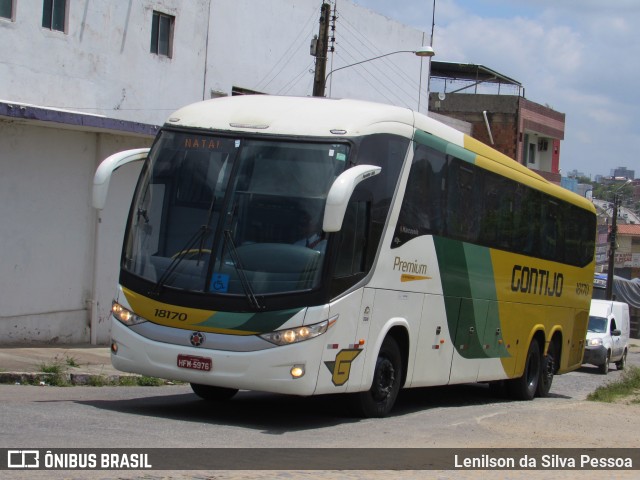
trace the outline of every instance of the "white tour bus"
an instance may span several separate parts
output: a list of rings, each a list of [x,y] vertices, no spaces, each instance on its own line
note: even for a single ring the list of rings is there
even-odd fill
[[[112,308],[112,363],[120,370],[188,382],[199,397],[215,401],[229,399],[240,389],[305,395],[346,393],[355,414],[382,417],[391,410],[400,388],[491,381],[504,386],[514,398],[525,399],[547,395],[554,375],[579,368],[583,354],[594,268],[595,210],[589,201],[550,183],[513,160],[466,135],[421,114],[402,108],[359,101],[261,96],[244,96],[203,101],[172,113],[150,149],[122,152],[106,159],[95,174],[94,207],[103,207],[112,170],[130,161],[145,159],[126,226],[118,288]]]

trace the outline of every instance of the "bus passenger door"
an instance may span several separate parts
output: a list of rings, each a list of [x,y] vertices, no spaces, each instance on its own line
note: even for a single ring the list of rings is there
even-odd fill
[[[512,375],[512,371],[506,373],[501,359],[510,356],[504,338],[504,333],[501,327],[498,306],[498,302],[494,301],[489,301],[485,327],[481,339],[481,345],[487,357],[480,366],[478,374],[477,381],[494,380],[507,377]]]
[[[422,309],[422,316],[421,320],[412,379],[410,385],[414,387],[444,385],[449,382],[454,346],[447,319],[443,295],[425,294]]]
[[[454,298],[448,297],[448,302],[459,302],[459,309],[457,325],[455,333],[455,346],[456,352],[453,357],[450,379],[450,383],[458,383],[473,382],[477,381],[481,361],[487,357],[479,337],[484,334],[489,304],[488,300],[475,300],[467,298]]]

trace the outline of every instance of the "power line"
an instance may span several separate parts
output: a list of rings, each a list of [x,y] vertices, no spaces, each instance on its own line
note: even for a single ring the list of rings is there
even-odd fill
[[[363,69],[374,77],[383,77],[381,78],[376,78],[380,84],[389,88],[387,83],[390,83],[405,95],[413,100],[415,93],[406,89],[405,86],[399,84],[396,80],[390,73],[390,70],[397,74],[401,70],[392,62],[391,62],[386,58],[367,64],[367,66],[362,65]],[[377,75],[369,71],[367,67],[378,72]],[[346,43],[353,47],[348,40],[344,39]],[[401,102],[406,103],[404,99]],[[396,91],[392,92],[397,95]],[[345,53],[349,53],[346,49]],[[398,98],[402,98],[399,95]],[[353,59],[354,57],[350,54]]]
[[[283,54],[264,77],[256,85],[255,90],[264,90],[282,73],[285,67],[289,64],[293,57],[292,49],[297,48],[296,53],[304,44],[300,40],[305,33],[313,32],[312,25],[308,25],[316,15],[316,11],[314,10],[309,17],[296,37]],[[261,86],[279,65],[288,55],[290,55],[277,73],[265,84]]]

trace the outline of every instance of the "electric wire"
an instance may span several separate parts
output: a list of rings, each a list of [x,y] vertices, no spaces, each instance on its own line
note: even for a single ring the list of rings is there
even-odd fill
[[[385,61],[388,58],[382,58],[370,63],[359,65],[366,71],[375,78],[382,85],[390,89],[396,97],[403,98],[402,102],[406,104],[406,98],[398,95],[397,91],[402,92],[407,98],[411,98],[412,100],[417,100],[416,94],[418,93],[412,90],[408,90],[405,85],[399,84],[390,72],[398,73],[400,70],[393,62]],[[344,41],[352,47],[354,46],[348,40]],[[389,84],[394,86],[395,90],[389,88]],[[372,71],[376,71],[377,73],[372,73]],[[345,52],[350,53],[346,49]]]
[[[356,27],[349,21],[349,19],[342,16],[347,26],[346,31],[353,35],[354,39],[362,46],[358,47],[369,52],[371,56],[377,56],[388,52],[389,51],[384,51],[370,47],[376,44],[368,38]],[[398,67],[390,57],[384,59],[383,62],[391,64],[395,68],[398,75],[402,77],[415,88],[419,88],[419,83],[414,78],[410,76],[402,69]]]
[[[416,103],[420,94],[420,84],[412,78],[401,68],[389,58],[383,58],[366,65],[359,65],[360,69],[354,69],[362,79],[366,78],[361,70],[363,70],[385,89],[388,93],[381,95],[392,103],[402,104],[410,108],[410,104]],[[349,20],[341,11],[340,17],[342,27],[339,31],[338,42],[341,54],[352,59],[354,63],[362,60],[363,53],[373,57],[388,53],[376,48],[370,47],[376,44],[363,34]],[[371,81],[365,80],[380,94],[380,87],[374,87]],[[390,101],[389,96],[393,96],[397,100],[393,102]],[[393,75],[389,73],[393,70]],[[354,56],[353,51],[357,52]]]
[[[294,57],[294,53],[297,53],[304,44],[301,40],[301,38],[306,32],[308,35],[311,30],[311,37],[313,33],[312,25],[309,25],[317,14],[316,10],[313,10],[296,37],[283,54],[273,65],[267,74],[256,85],[255,90],[260,91],[265,89],[283,72],[285,67],[289,64]],[[289,56],[276,74],[271,77],[264,85],[262,85],[287,56],[288,54]]]
[[[380,96],[385,98],[390,104],[401,104],[408,106],[405,101],[386,85],[380,81],[380,79],[373,73],[367,69],[367,65],[363,64],[355,66],[352,70],[354,74],[358,76],[376,91]],[[345,51],[346,55],[356,61],[350,52]],[[395,100],[389,96],[395,97]],[[380,90],[382,86],[383,90]]]
[[[276,93],[276,95],[286,94],[286,93],[290,92],[293,87],[298,84],[298,83],[303,77],[305,73],[309,73],[310,68],[314,65],[314,61],[313,61],[307,65],[305,69],[290,80],[279,89]]]

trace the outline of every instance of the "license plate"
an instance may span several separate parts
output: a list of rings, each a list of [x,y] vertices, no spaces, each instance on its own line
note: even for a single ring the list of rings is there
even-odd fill
[[[180,368],[191,369],[205,371],[211,371],[212,367],[212,359],[207,357],[203,357],[190,355],[179,354],[177,358],[177,366]]]

